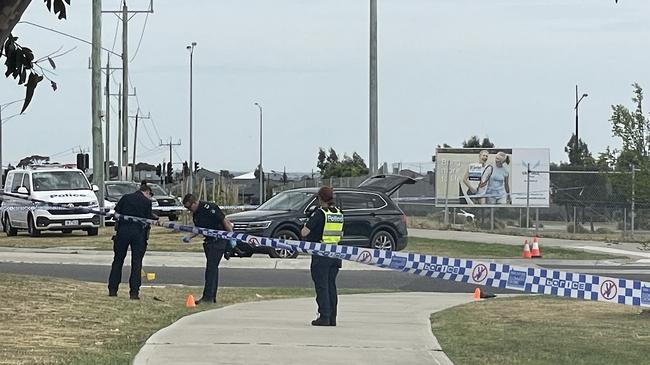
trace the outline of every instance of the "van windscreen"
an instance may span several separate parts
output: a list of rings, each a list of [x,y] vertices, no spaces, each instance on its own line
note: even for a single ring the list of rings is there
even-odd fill
[[[67,171],[36,172],[32,174],[34,191],[49,191],[72,190],[91,190],[90,185],[82,172],[69,170]]]

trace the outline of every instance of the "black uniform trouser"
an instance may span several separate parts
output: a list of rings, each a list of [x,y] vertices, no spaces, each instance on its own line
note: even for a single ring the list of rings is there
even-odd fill
[[[225,251],[226,245],[225,241],[213,239],[206,239],[203,244],[204,251],[206,258],[205,281],[202,299],[216,301],[216,298],[218,286],[218,280],[219,274],[218,267]]]
[[[331,320],[335,320],[337,315],[337,295],[336,280],[341,264],[341,260],[313,255],[311,263],[311,275],[315,286],[316,296],[316,300],[318,307],[318,312],[320,316]]]
[[[146,235],[145,231],[141,226],[133,225],[126,225],[119,228],[114,240],[113,250],[114,252],[114,257],[108,283],[109,292],[117,292],[122,278],[122,269],[129,245],[131,248],[131,271],[129,281],[131,295],[138,295],[141,284],[142,261],[146,250]]]

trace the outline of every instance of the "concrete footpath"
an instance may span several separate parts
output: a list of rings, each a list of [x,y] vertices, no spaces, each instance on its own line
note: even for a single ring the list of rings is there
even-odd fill
[[[318,365],[345,364],[453,364],[444,353],[431,331],[429,317],[431,313],[472,301],[472,294],[412,293],[386,293],[339,296],[339,315],[337,327],[314,327],[309,324],[316,316],[316,304],[313,298],[266,301],[240,304],[190,315],[157,332],[148,339],[134,360],[135,365],[154,364],[302,364]]]
[[[540,247],[558,247],[581,250],[598,253],[605,253],[630,257],[635,258],[642,258],[642,262],[650,263],[650,251],[643,251],[639,249],[641,245],[637,243],[629,242],[620,242],[616,243],[600,241],[584,240],[575,240],[548,238],[540,238]],[[497,234],[482,232],[443,230],[409,229],[409,236],[436,239],[466,241],[484,243],[495,243],[511,245],[523,245],[524,240],[529,238],[522,236],[517,236]],[[532,230],[531,236],[535,234]]]

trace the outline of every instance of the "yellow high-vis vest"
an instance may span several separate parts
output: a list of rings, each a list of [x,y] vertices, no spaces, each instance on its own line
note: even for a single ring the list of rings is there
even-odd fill
[[[325,223],[323,233],[322,242],[328,244],[338,244],[341,240],[343,236],[343,231],[344,217],[341,211],[337,208],[331,208],[327,210],[322,208],[321,209],[325,216]]]

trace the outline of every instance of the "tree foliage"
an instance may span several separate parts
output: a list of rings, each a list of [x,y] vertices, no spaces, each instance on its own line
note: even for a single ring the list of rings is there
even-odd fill
[[[478,136],[472,136],[467,140],[462,142],[463,149],[464,148],[493,148],[496,146],[490,141],[489,137],[485,137],[482,141]]]
[[[369,170],[363,158],[358,153],[354,152],[351,157],[346,154],[342,155],[344,159],[340,160],[338,155],[334,149],[330,147],[328,155],[323,148],[319,148],[317,166],[320,170],[320,173],[323,178],[338,177],[348,177],[363,176],[368,174]]]
[[[42,164],[46,163],[50,161],[50,157],[46,156],[36,155],[31,155],[21,159],[17,165],[17,167],[26,167],[26,166]]]
[[[1,29],[2,33],[0,40],[1,47],[0,52],[0,58],[5,57],[4,65],[6,66],[5,77],[13,77],[21,85],[25,85],[25,96],[21,112],[22,114],[29,105],[33,97],[35,90],[38,85],[44,78],[48,79],[53,90],[57,90],[57,84],[52,80],[48,78],[44,69],[39,63],[46,62],[53,69],[57,68],[52,58],[55,58],[54,53],[36,60],[32,50],[17,43],[18,37],[14,36],[10,33],[30,1],[26,0],[12,0],[13,4],[5,4],[6,9],[13,9],[15,13],[5,14],[0,13],[0,24],[8,24],[9,27]],[[57,14],[59,19],[66,19],[67,15],[67,10],[66,6],[70,4],[70,0],[44,0],[48,10]]]

